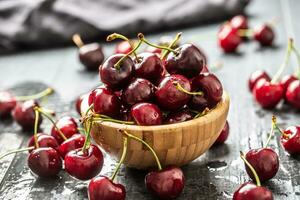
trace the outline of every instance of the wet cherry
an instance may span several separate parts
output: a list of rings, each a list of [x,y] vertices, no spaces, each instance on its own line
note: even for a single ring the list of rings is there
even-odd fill
[[[271,46],[275,37],[275,34],[271,26],[270,26],[266,24],[259,26],[254,29],[254,39],[259,42],[262,46]]]
[[[65,116],[56,121],[56,125],[64,135],[66,138],[70,138],[73,135],[78,133],[78,126],[74,118],[73,118],[69,116]],[[59,132],[56,128],[57,127],[53,126],[51,131],[51,135],[55,138],[56,138],[57,142],[60,144],[64,141]]]
[[[286,91],[285,95],[287,102],[295,108],[298,109],[300,109],[300,80],[293,80],[289,85]]]
[[[261,79],[264,79],[268,81],[271,81],[271,79],[269,75],[268,76],[267,72],[260,70],[256,70],[258,71],[253,72],[250,77],[248,81],[248,86],[250,91],[252,91],[257,82]]]
[[[182,110],[178,112],[178,111],[171,112],[164,121],[165,124],[170,124],[182,122],[187,121],[193,119],[193,116],[191,112],[187,110]]]
[[[233,196],[233,200],[274,200],[272,192],[266,188],[261,186],[258,186],[251,182],[245,182],[247,183],[242,184],[235,192]]]
[[[232,27],[229,23],[227,23],[222,26],[218,33],[218,43],[221,48],[226,52],[228,53],[236,51],[237,48],[241,42],[241,38],[240,37],[237,33],[237,30]]]
[[[131,109],[131,115],[137,124],[140,125],[144,126],[151,125],[158,125],[162,124],[162,114],[160,110],[155,104],[149,103],[137,103],[139,104],[135,104]]]
[[[92,71],[97,71],[104,60],[104,56],[102,48],[100,44],[96,43],[90,43],[92,44],[87,44],[80,47],[79,50],[79,58],[81,62],[86,68],[87,70]]]
[[[9,116],[12,110],[13,110],[17,103],[15,96],[10,93],[11,92],[6,91],[2,91],[1,93],[0,91],[0,118]]]
[[[63,159],[67,153],[73,150],[78,149],[83,147],[85,140],[85,136],[84,136],[80,134],[75,134],[69,138],[61,144],[60,144],[58,148],[59,154],[60,154]]]
[[[53,136],[45,134],[46,133],[38,133],[37,136],[37,140],[39,147],[52,147],[52,148],[57,150],[57,149],[59,145],[57,141]],[[34,137],[33,135],[29,140],[28,144],[28,148],[29,147],[35,146]],[[32,152],[32,150],[29,150],[29,152]]]
[[[282,145],[287,152],[292,155],[299,155],[300,153],[300,127],[298,126],[292,126],[290,127],[289,127],[285,130],[283,135],[281,137],[281,141]]]
[[[222,130],[219,136],[215,142],[214,145],[222,144],[225,143],[225,142],[227,139],[229,135],[230,127],[228,122],[227,119],[223,129]]]

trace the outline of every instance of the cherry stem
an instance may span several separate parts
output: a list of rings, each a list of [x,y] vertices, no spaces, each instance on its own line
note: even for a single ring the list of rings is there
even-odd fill
[[[89,122],[88,120],[86,123],[90,122],[89,123],[88,127],[86,124],[85,126],[87,130],[86,131],[86,139],[84,144],[82,148],[82,152],[85,153],[88,147],[89,147],[90,141],[91,136],[90,135],[92,127],[94,120],[93,122],[93,118],[91,118]]]
[[[279,127],[277,123],[277,120],[275,116],[273,116],[272,119],[272,124],[274,125],[274,129],[275,129],[286,139],[290,138],[289,137],[289,134],[284,133]]]
[[[36,147],[32,146],[30,147],[29,147],[21,149],[13,150],[5,153],[1,155],[0,156],[0,160],[5,157],[12,154],[20,152],[27,151],[35,149],[35,148]]]
[[[250,169],[254,176],[256,181],[257,186],[259,186],[260,188],[261,184],[259,177],[256,172],[252,165],[247,161],[243,152],[241,150],[240,152],[240,156],[241,158]]]
[[[272,124],[271,131],[268,138],[266,143],[264,147],[265,148],[267,148],[271,139],[274,135],[275,124],[276,122],[276,118],[274,115],[272,118]]]
[[[179,34],[178,32],[175,38],[168,47],[168,48],[172,48],[178,41],[181,37],[182,33],[180,32]],[[161,60],[165,59],[168,55],[168,54],[171,52],[167,50],[165,51],[164,52],[161,57]]]
[[[194,116],[193,120],[194,119],[201,117],[205,115],[210,111],[208,107],[207,107],[201,112],[197,112],[199,113],[195,116]]]
[[[296,76],[300,81],[300,53],[297,48],[296,48],[294,44],[292,45],[292,49],[296,56],[297,57],[298,69],[296,72]]]
[[[72,39],[75,44],[78,48],[82,48],[80,47],[84,46],[84,43],[81,38],[79,34],[74,34],[72,37]]]
[[[121,166],[123,163],[126,157],[127,152],[128,138],[126,135],[124,138],[123,136],[123,148],[121,157],[119,163],[118,163],[116,168],[112,176],[111,177],[111,181],[113,182],[119,171]]]
[[[280,67],[274,76],[271,81],[272,84],[273,82],[273,84],[277,82],[284,70],[288,64],[292,49],[293,44],[293,40],[291,38],[288,40],[288,44],[284,60]]]
[[[48,88],[39,93],[33,95],[25,96],[17,96],[16,99],[18,101],[23,101],[30,100],[39,99],[45,96],[49,95],[55,91],[51,88]]]
[[[37,107],[34,107],[34,110],[36,110],[42,114],[44,116],[50,120],[53,125],[57,131],[58,131],[60,135],[63,139],[64,141],[67,140],[67,139],[63,132],[58,128],[56,124],[52,118],[52,116],[51,116],[41,108]]]
[[[174,83],[173,81],[173,85],[176,86],[177,89],[182,92],[190,95],[198,96],[202,96],[205,94],[201,91],[197,92],[190,92],[183,88],[180,84],[181,83],[179,83],[175,81]]]
[[[249,38],[253,36],[253,30],[249,29],[239,29],[237,32],[238,36],[243,37],[248,37]]]
[[[38,127],[39,117],[39,113],[36,109],[35,112],[35,117],[34,132],[34,139],[35,147],[38,148],[39,148],[39,146],[37,137]]]
[[[160,49],[162,49],[172,52],[177,55],[178,53],[177,51],[172,49],[168,47],[156,45],[152,43],[151,43],[147,40],[145,38],[143,34],[141,33],[139,33],[138,36],[139,40],[149,45],[150,46]]]
[[[123,133],[130,138],[131,138],[142,143],[144,145],[150,150],[154,157],[156,161],[159,171],[162,170],[162,167],[158,157],[153,148],[147,143],[143,140],[129,133],[125,130],[118,130]]]

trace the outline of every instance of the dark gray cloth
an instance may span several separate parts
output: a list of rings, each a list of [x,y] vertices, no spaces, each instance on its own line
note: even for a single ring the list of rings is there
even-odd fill
[[[0,0],[0,49],[5,50],[12,50],[18,48],[31,48],[62,45],[67,44],[71,42],[71,36],[75,33],[79,33],[86,39],[90,40],[101,37],[109,33],[116,32],[128,35],[132,35],[138,32],[151,32],[167,30],[189,25],[210,22],[223,19],[233,15],[242,13],[249,0]]]

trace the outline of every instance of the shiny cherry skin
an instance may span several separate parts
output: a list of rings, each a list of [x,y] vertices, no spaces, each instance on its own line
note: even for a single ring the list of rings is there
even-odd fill
[[[28,101],[20,102],[19,101],[12,112],[13,119],[24,129],[22,130],[31,130],[34,128],[35,120],[35,114],[34,107],[39,106],[36,100],[29,100]],[[39,126],[42,122],[42,117],[40,114],[38,124]]]
[[[184,44],[175,50],[179,53],[178,54],[170,53],[167,58],[166,60],[165,67],[167,71],[171,74],[180,74],[185,76],[189,78],[193,77],[199,74],[202,70],[204,65],[206,65],[206,58],[203,52],[193,44]]]
[[[78,133],[78,126],[74,118],[73,118],[69,116],[65,116],[56,121],[56,126],[59,128],[66,138],[70,138],[73,135]],[[52,126],[51,134],[55,139],[56,137],[57,142],[60,144],[64,141],[57,129],[56,130],[55,126]]]
[[[282,86],[278,83],[271,83],[271,82],[264,79],[260,79],[255,85],[252,92],[256,100],[263,108],[270,109],[274,108],[282,99],[284,94]]]
[[[260,26],[259,26],[254,29],[254,39],[259,42],[262,46],[271,46],[274,40],[275,36],[275,34],[271,26],[265,24]]]
[[[151,82],[155,83],[164,76],[165,72],[165,70],[162,62],[158,56],[156,54],[152,53],[149,53],[145,52],[147,53],[142,53],[138,55],[138,60],[136,59],[134,59],[135,67],[135,76],[137,77],[144,78],[151,81]]]
[[[98,114],[106,115],[112,117],[118,116],[120,112],[121,106],[121,101],[112,90],[109,89],[104,87],[101,87],[97,88],[91,93],[89,98],[92,99],[93,99],[94,108],[94,112]]]
[[[57,149],[59,145],[57,141],[53,136],[45,134],[46,133],[38,133],[37,136],[37,140],[39,147],[52,147],[53,149]],[[35,146],[34,136],[33,136],[29,139],[28,146],[29,147]],[[31,152],[34,150],[29,150],[29,152]]]
[[[250,91],[252,91],[257,82],[261,79],[264,79],[268,81],[271,81],[271,79],[269,75],[268,76],[267,72],[260,70],[256,70],[258,71],[253,72],[250,77],[248,81],[248,86]]]
[[[228,121],[226,119],[226,122],[219,136],[215,142],[214,145],[224,144],[228,137],[229,136],[230,128]]]
[[[131,111],[131,115],[135,121],[138,125],[146,126],[153,125],[158,125],[162,124],[162,114],[160,110],[155,104],[149,103],[139,103],[132,106]]]
[[[291,82],[296,81],[294,80],[298,80],[298,78],[294,75],[285,75],[285,77],[284,75],[280,81],[280,83],[284,91],[285,94],[287,90],[287,89]]]
[[[300,153],[300,126],[290,126],[292,127],[288,127],[284,132],[286,134],[281,136],[281,141],[282,145],[287,152],[292,155],[299,155]]]
[[[234,28],[228,23],[222,26],[218,33],[218,43],[225,53],[228,53],[235,52],[237,48],[240,44],[241,43],[241,39],[240,37],[237,33],[238,30]]]
[[[162,108],[168,110],[176,110],[182,107],[183,106],[190,100],[191,96],[179,90],[178,89],[174,84],[174,83],[178,83],[186,90],[190,92],[191,91],[191,87],[190,83],[188,79],[181,75],[171,75],[165,77],[161,80],[155,93],[155,98],[158,105]]]
[[[272,192],[266,188],[261,186],[258,186],[251,182],[247,182],[243,184],[234,192],[233,199],[234,200],[274,200]]]
[[[4,118],[9,116],[11,112],[15,107],[17,103],[15,96],[10,93],[11,92],[6,91],[2,91],[1,93],[0,91],[0,118]]]
[[[58,152],[54,149],[50,147],[42,147],[40,148],[35,149],[29,154],[28,161],[28,166],[32,172],[40,177],[51,177],[55,176],[59,173],[62,168],[62,161]]]
[[[88,185],[88,196],[89,200],[125,200],[126,196],[126,191],[124,186],[120,184],[113,183],[108,177],[102,176],[98,176],[100,177],[93,178]]]
[[[103,155],[100,149],[95,145],[89,145],[91,146],[87,149],[85,153],[83,153],[81,148],[71,151],[65,155],[64,162],[65,160],[65,170],[72,176],[80,180],[88,180],[96,176],[101,170],[103,166]]]
[[[286,93],[285,94],[285,95],[287,102],[295,108],[298,109],[300,109],[300,80],[296,80],[292,82],[291,82],[287,89]]]
[[[126,54],[130,52],[131,50],[132,52],[132,48],[129,42],[127,41],[123,41],[119,43],[118,43],[116,47],[115,52],[117,54]]]
[[[241,15],[236,15],[238,16],[234,16],[230,21],[230,23],[231,27],[237,30],[242,29],[248,29],[248,20],[245,16]]]
[[[269,180],[275,176],[278,171],[279,167],[279,159],[277,154],[273,149],[269,148],[260,148],[258,149],[252,149],[248,151],[245,155],[246,160],[250,163],[255,170],[259,178],[262,182]],[[245,165],[247,173],[252,180],[255,181],[255,177],[250,169],[247,165]]]
[[[97,43],[92,43],[90,44],[86,44],[79,48],[79,56],[80,62],[84,65],[87,70],[92,71],[98,71],[100,65],[103,63],[104,59],[104,54],[101,45]]]
[[[60,144],[58,148],[59,154],[60,154],[63,159],[67,153],[73,150],[78,149],[83,147],[85,140],[85,136],[84,136],[80,134],[74,134],[73,136],[69,138],[61,144]]]
[[[173,199],[179,196],[183,190],[185,182],[184,174],[183,173],[181,169],[177,167],[167,167],[159,171],[153,171],[147,174],[145,178],[145,183],[148,190],[149,191],[154,195],[160,198],[161,199]]]
[[[152,100],[154,96],[155,90],[155,86],[149,81],[145,79],[139,78],[135,79],[126,87],[126,88],[122,93],[122,101],[127,105],[133,105],[137,103],[144,102],[148,102]]]
[[[171,112],[164,121],[165,124],[171,124],[178,123],[186,121],[193,119],[193,117],[192,113],[187,110],[182,110],[178,112],[178,111]]]
[[[75,102],[75,106],[77,113],[81,115],[81,104],[84,98],[86,98],[86,97],[90,95],[88,94],[84,94],[82,95],[81,95],[77,98]]]
[[[110,88],[117,89],[119,89],[123,87],[130,81],[134,73],[134,64],[133,60],[129,57],[126,57],[121,63],[119,67],[119,69],[115,67],[115,64],[126,54],[116,54],[111,56],[101,65],[99,69],[100,80]]]

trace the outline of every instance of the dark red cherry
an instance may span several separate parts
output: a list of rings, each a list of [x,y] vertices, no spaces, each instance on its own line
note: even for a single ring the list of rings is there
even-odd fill
[[[171,112],[164,121],[165,124],[171,124],[187,121],[193,119],[193,116],[191,112],[187,110],[182,110],[178,112],[178,111]]]
[[[255,184],[251,182],[247,182],[243,184],[234,192],[233,199],[234,200],[273,200],[273,195],[271,191],[264,187],[255,185]]]
[[[126,54],[130,52],[131,50],[132,52],[132,48],[129,42],[127,41],[123,41],[119,43],[118,43],[116,47],[115,52],[117,54]]]
[[[29,100],[28,101],[20,102],[19,101],[12,112],[13,119],[25,130],[31,130],[34,128],[35,118],[35,114],[34,107],[39,106],[36,100]],[[39,116],[39,120],[38,124],[39,126],[42,122],[42,116]]]
[[[57,149],[59,145],[57,141],[53,136],[45,134],[46,133],[38,133],[37,136],[37,140],[39,147],[52,147],[53,149]],[[33,136],[29,139],[28,146],[29,147],[35,146],[34,136]],[[29,150],[29,152],[32,152],[32,150]]]
[[[256,70],[258,71],[253,72],[250,77],[248,81],[248,86],[250,91],[252,91],[257,82],[261,79],[264,79],[268,81],[271,81],[271,79],[269,75],[268,76],[267,72],[260,70]]]
[[[281,141],[282,145],[287,152],[292,155],[299,155],[300,153],[300,127],[298,126],[290,126],[292,127],[288,127],[284,132],[284,135],[281,136]]]
[[[90,95],[88,94],[84,94],[82,95],[81,95],[77,98],[75,102],[75,106],[76,110],[78,113],[79,114],[81,115],[81,104],[84,98],[86,98],[86,96]]]
[[[148,102],[152,100],[154,96],[155,88],[155,86],[149,81],[145,79],[139,78],[135,79],[126,87],[126,88],[122,93],[122,100],[125,104],[129,105],[133,105],[137,103],[144,102]]]
[[[101,151],[98,146],[93,145],[89,145],[91,146],[87,149],[85,153],[83,153],[81,148],[71,151],[65,155],[65,170],[72,176],[78,179],[83,180],[87,180],[92,178],[96,176],[101,170],[103,166],[103,155]]]
[[[300,109],[300,80],[294,80],[294,81],[290,83],[285,94],[285,95],[287,102],[295,108],[298,109]]]
[[[225,143],[225,142],[227,139],[229,135],[230,127],[228,122],[227,119],[225,125],[216,141],[215,141],[214,145],[222,144]]]
[[[10,93],[7,91],[4,91],[0,92],[0,118],[9,116],[12,110],[13,110],[17,103],[15,96]]]
[[[78,133],[78,126],[74,118],[67,116],[65,116],[57,120],[56,124],[57,128],[59,128],[66,138],[70,138],[73,135],[77,133]],[[56,138],[57,142],[60,144],[64,141],[62,137],[60,135],[59,131],[53,126],[51,131],[51,135],[55,138]]]
[[[153,194],[161,199],[173,199],[179,196],[181,193],[184,187],[185,181],[184,175],[181,169],[177,167],[165,167],[167,168],[160,170],[162,171],[153,171],[147,174],[145,178],[145,183],[148,190]]]
[[[101,45],[97,43],[92,43],[90,44],[86,44],[79,48],[79,58],[81,62],[86,68],[87,70],[92,71],[97,71],[104,60],[104,56]]]
[[[294,75],[287,75],[283,76],[280,82],[281,85],[283,89],[284,93],[286,93],[287,89],[291,82],[296,81],[294,80],[298,80],[298,78]]]
[[[205,73],[209,72],[208,66],[206,65],[204,65],[202,70],[201,73]]]
[[[28,166],[33,173],[41,177],[50,177],[55,176],[59,173],[62,168],[62,161],[58,152],[54,149],[50,147],[42,147],[40,148],[35,149],[29,154],[28,161]]]
[[[152,53],[142,53],[138,55],[138,60],[136,59],[134,60],[135,64],[135,73],[136,77],[144,78],[149,80],[155,83],[161,78],[164,76],[165,72],[165,70],[161,60],[160,59],[156,54]]]
[[[98,176],[100,177],[93,178],[90,182],[88,186],[88,196],[89,200],[125,200],[126,196],[126,191],[124,186],[120,184],[116,184],[111,181],[108,177],[102,176]]]
[[[121,108],[121,119],[125,121],[134,121],[134,120],[131,114],[131,108],[125,106]]]
[[[83,147],[85,140],[85,136],[84,136],[80,134],[74,134],[73,136],[69,138],[61,144],[59,145],[58,150],[62,158],[64,158],[67,153],[73,150],[78,149]]]
[[[252,92],[257,102],[264,108],[270,109],[276,107],[277,104],[282,100],[283,96],[283,90],[282,86],[278,83],[270,83],[272,82],[265,80],[267,79],[260,79],[255,85]]]
[[[237,30],[242,29],[248,29],[248,20],[245,16],[241,15],[236,15],[238,16],[234,16],[230,21],[230,23],[231,27]]]
[[[96,89],[90,94],[90,99],[93,99],[95,113],[100,114],[107,115],[111,117],[118,116],[120,112],[121,106],[121,100],[116,96],[114,92],[107,88],[103,87],[100,87]],[[92,98],[91,96],[92,94]]]
[[[204,65],[206,65],[206,58],[203,52],[193,44],[184,44],[175,50],[179,53],[178,54],[172,53],[169,54],[166,60],[165,69],[171,74],[180,74],[184,75],[189,78],[193,77],[199,74],[202,70]]]
[[[176,110],[180,108],[186,104],[190,99],[191,96],[179,90],[173,83],[177,83],[181,85],[181,87],[190,92],[191,91],[191,87],[190,83],[188,79],[181,75],[171,75],[163,78],[160,82],[155,94],[156,101],[161,108],[168,110]]]
[[[151,125],[158,125],[162,124],[162,114],[160,110],[155,104],[149,103],[137,103],[139,104],[135,104],[131,109],[131,115],[135,121],[138,125],[146,126]]]
[[[134,71],[134,64],[133,60],[129,57],[126,57],[120,64],[119,69],[115,64],[126,54],[116,54],[111,56],[101,65],[99,69],[100,80],[110,88],[118,89],[122,88],[127,85],[127,84],[131,79],[133,75]]]
[[[235,52],[237,48],[241,42],[241,38],[240,37],[237,33],[238,30],[234,28],[228,23],[222,26],[218,33],[218,43],[219,45],[226,53]]]
[[[271,46],[275,37],[275,34],[271,26],[270,26],[266,24],[259,26],[254,29],[254,39],[259,42],[262,46]]]
[[[245,156],[246,160],[250,163],[255,170],[259,178],[262,182],[269,180],[275,176],[278,171],[279,167],[279,159],[277,154],[273,149],[269,148],[260,148],[258,149],[253,149],[247,152]],[[251,179],[255,181],[255,178],[252,172],[249,167],[245,164],[246,170]]]

